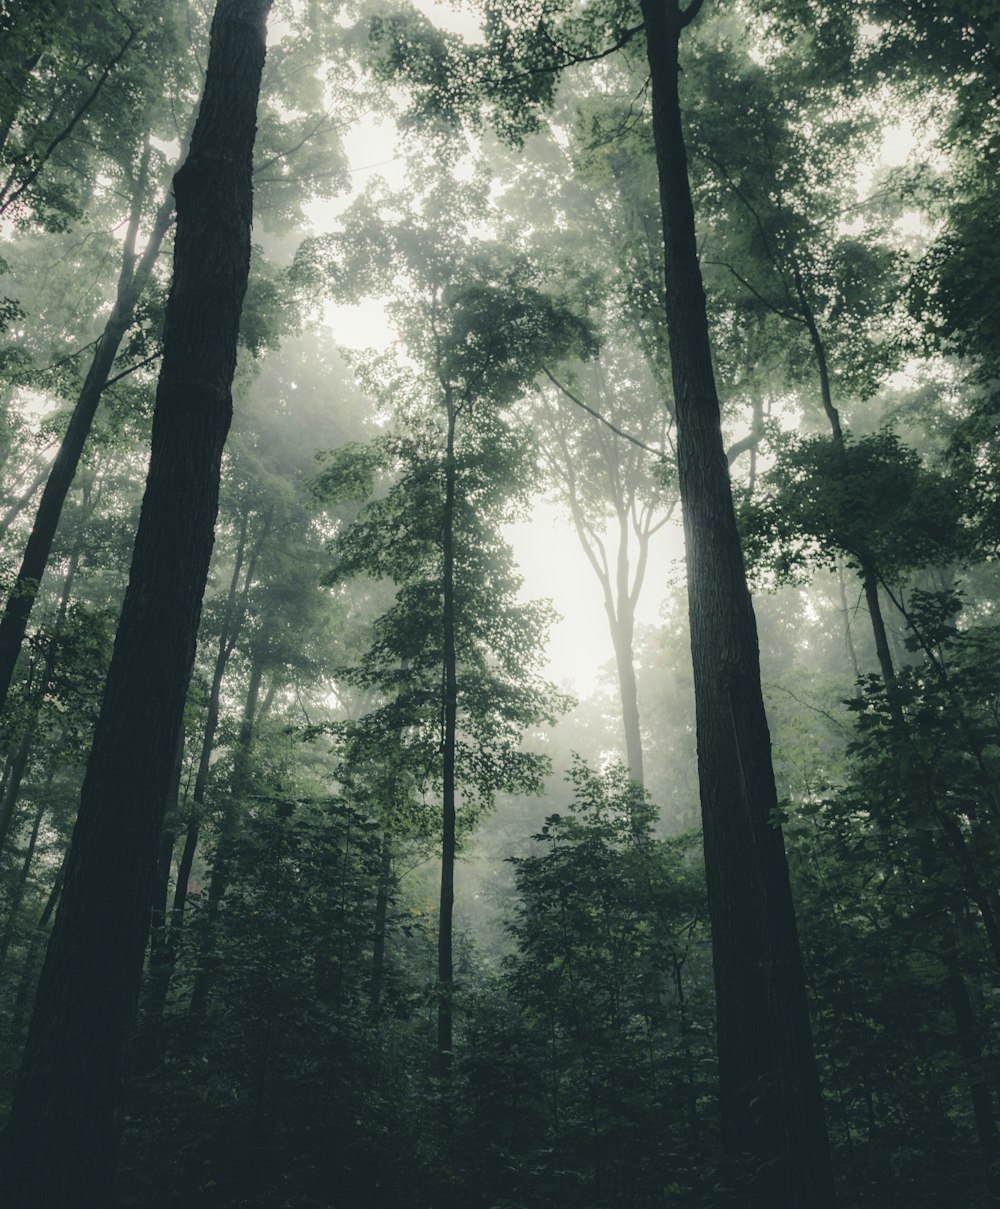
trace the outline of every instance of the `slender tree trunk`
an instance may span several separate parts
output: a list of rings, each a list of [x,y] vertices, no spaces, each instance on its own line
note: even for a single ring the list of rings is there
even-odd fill
[[[219,833],[208,891],[199,966],[192,993],[189,1013],[192,1022],[197,1028],[204,1019],[211,987],[218,964],[213,956],[220,906],[230,879],[233,846],[240,811],[250,787],[250,760],[253,742],[254,720],[256,714],[263,671],[260,660],[252,664],[246,700],[235,752],[232,783]]]
[[[27,625],[47,564],[67,494],[71,486],[105,386],[122,341],[133,320],[135,308],[151,276],[163,240],[170,225],[174,205],[172,195],[165,200],[156,215],[145,251],[136,266],[136,247],[143,200],[147,186],[145,165],[135,185],[115,304],[108,319],[45,486],[15,581],[10,591],[0,623],[0,714],[4,709]]]
[[[681,30],[702,5],[698,0],[683,14],[677,0],[642,0],[651,79],[653,121],[664,229],[667,315],[676,411],[680,490],[684,519],[702,809],[716,988],[722,1133],[743,1203],[756,1209],[828,1209],[836,1200],[809,1023],[805,987],[781,831],[773,821],[777,803],[768,730],[761,694],[757,637],[736,525],[711,357],[705,301],[699,265],[678,93],[678,49]]]
[[[4,969],[8,952],[13,939],[31,869],[40,829],[48,804],[48,795],[54,775],[54,767],[49,773],[40,801],[36,807],[28,844],[23,856],[17,879],[10,894],[7,909],[7,920],[0,943],[0,970]]]
[[[638,702],[638,692],[634,661],[634,610],[629,596],[627,580],[628,556],[627,546],[623,541],[619,548],[619,568],[615,609],[606,606],[616,660],[626,753],[626,761],[630,778],[640,784],[644,783],[643,755]],[[623,592],[622,569],[623,562],[625,580]]]
[[[160,1034],[159,1024],[164,1012],[180,946],[192,870],[197,850],[215,740],[220,719],[221,690],[229,660],[235,648],[245,616],[247,598],[253,579],[259,542],[251,557],[241,588],[248,532],[248,518],[243,515],[209,691],[204,729],[184,842],[180,858],[169,920],[165,918],[163,935],[156,962],[151,964],[142,1014],[148,1025],[148,1035],[153,1039]],[[156,1056],[150,1051],[146,1058]]]
[[[385,960],[388,912],[393,890],[393,837],[391,824],[383,827],[373,929],[373,940],[369,1008],[372,1015],[376,1016],[380,1008],[384,982]],[[403,738],[403,727],[396,731],[396,750],[401,750]],[[405,656],[400,663],[400,674],[405,676],[410,662]],[[392,788],[392,799],[393,805],[400,793],[394,776]]]
[[[850,611],[847,597],[844,570],[843,559],[838,555],[836,569],[841,608],[844,619],[844,627],[845,647],[854,675],[855,683],[861,679],[861,673],[853,638],[851,626]],[[860,690],[856,688],[856,696],[860,695]]]
[[[62,633],[66,614],[80,560],[80,551],[78,547],[71,554],[66,575],[64,579],[52,633],[53,642],[48,648],[39,680],[33,691],[21,741],[9,767],[0,799],[0,851],[5,846],[13,823],[15,810],[21,786],[33,748],[37,723],[55,669],[56,657],[55,642]]]
[[[386,941],[388,910],[392,890],[393,872],[392,866],[393,854],[390,832],[385,831],[382,836],[379,873],[373,927],[373,942],[370,993],[369,1001],[371,1014],[376,1016],[380,1008],[384,982]]]
[[[148,973],[145,986],[141,1015],[141,1025],[136,1038],[136,1066],[141,1072],[153,1066],[162,1052],[162,1031],[163,1013],[176,953],[172,948],[168,912],[170,874],[176,837],[178,803],[183,765],[184,739],[183,727],[178,740],[168,797],[168,804],[157,855],[150,925]]]
[[[9,1203],[21,1209],[96,1209],[108,1195],[115,1167],[121,1106],[149,923],[155,862],[192,664],[217,512],[222,450],[231,420],[238,328],[249,268],[253,149],[269,0],[219,0],[215,13],[204,94],[187,161],[174,179],[178,219],[172,286],[166,314],[163,361],[154,416],[151,460],[130,577],[67,864],[62,900],[49,944],[3,1149],[3,1186]]]
[[[626,758],[630,778],[642,784],[644,780],[643,757],[633,648],[635,605],[642,587],[648,556],[650,533],[648,528],[637,527],[638,559],[633,584],[629,584],[630,564],[629,521],[627,504],[621,494],[614,468],[608,463],[609,483],[617,494],[616,504],[619,532],[614,582],[603,545],[589,529],[577,492],[572,452],[563,435],[557,432],[555,439],[562,453],[561,471],[566,480],[572,517],[581,546],[601,586],[615,656]]]
[[[983,1162],[985,1180],[989,1193],[991,1206],[1000,1205],[1000,1174],[998,1168],[997,1124],[992,1089],[983,1071],[983,1055],[977,1023],[966,983],[962,973],[954,937],[951,933],[946,938],[942,948],[947,971],[945,981],[947,993],[955,1021],[959,1050],[966,1068],[966,1075],[976,1132]]]
[[[456,487],[456,473],[454,449],[457,414],[450,392],[447,399],[448,421],[445,466],[445,499],[442,524],[443,574],[443,649],[444,725],[442,740],[443,768],[443,802],[442,857],[439,910],[438,959],[437,1046],[438,1073],[444,1078],[450,1072],[453,1050],[453,935],[454,869],[456,850],[456,792],[455,769],[457,718],[457,669],[455,623],[454,544],[454,522]]]
[[[26,1022],[30,1010],[36,983],[36,961],[46,936],[50,921],[60,899],[64,882],[67,853],[60,866],[44,907],[35,926],[31,941],[22,966],[21,975],[13,1008],[13,1032],[19,1036]]]

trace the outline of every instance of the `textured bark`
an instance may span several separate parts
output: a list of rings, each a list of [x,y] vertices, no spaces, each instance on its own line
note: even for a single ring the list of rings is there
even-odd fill
[[[699,266],[678,94],[678,51],[681,29],[694,12],[682,13],[677,0],[643,0],[665,244],[667,315],[676,411],[680,490],[684,514],[700,782],[716,989],[722,1133],[742,1204],[759,1209],[826,1209],[836,1201],[810,1031],[804,981],[781,831],[772,818],[777,805],[768,729],[761,696],[758,643],[735,519],[711,357],[704,293]]]
[[[4,709],[29,618],[45,572],[66,498],[70,489],[104,389],[119,348],[133,320],[135,309],[148,281],[173,215],[173,197],[166,198],[156,216],[147,246],[138,265],[134,258],[146,181],[142,172],[135,188],[116,300],[99,342],[61,444],[48,476],[15,582],[10,591],[0,623],[0,713]]]
[[[445,468],[445,501],[442,521],[443,589],[444,732],[442,736],[443,773],[443,796],[441,874],[439,909],[438,957],[437,1048],[438,1073],[444,1078],[450,1071],[453,1048],[453,935],[454,869],[456,849],[456,787],[455,772],[457,713],[457,666],[455,628],[454,527],[456,476],[454,449],[457,412],[449,393],[447,400],[448,423]]]
[[[252,200],[251,170],[269,0],[219,0],[214,18],[204,94],[187,161],[174,180],[178,220],[172,284],[165,322],[164,353],[154,416],[151,459],[130,576],[67,865],[62,899],[46,955],[2,1158],[6,1202],[21,1209],[95,1209],[107,1200],[114,1171],[123,1091],[149,924],[155,863],[194,651],[218,504],[221,455],[231,419],[238,328],[249,268]]]

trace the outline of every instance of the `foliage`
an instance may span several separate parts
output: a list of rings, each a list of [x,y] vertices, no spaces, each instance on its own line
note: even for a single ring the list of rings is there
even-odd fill
[[[760,498],[744,502],[741,513],[744,548],[750,564],[779,583],[801,579],[817,566],[835,567],[839,555],[846,555],[852,566],[873,558],[882,576],[891,582],[912,570],[960,557],[963,551],[960,503],[950,479],[926,466],[917,451],[907,448],[892,431],[886,430],[847,443],[843,450],[828,438],[784,438],[775,466],[762,477]]]

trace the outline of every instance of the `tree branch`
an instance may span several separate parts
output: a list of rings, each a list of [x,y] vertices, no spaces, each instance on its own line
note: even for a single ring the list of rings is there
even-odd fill
[[[598,412],[582,401],[557,379],[552,374],[546,367],[542,366],[542,371],[557,388],[569,399],[620,437],[662,460],[666,457],[664,452],[648,445],[639,439],[620,429]]]
[[[563,61],[538,67],[531,67],[493,81],[485,81],[487,87],[500,88],[526,76],[557,74],[571,66],[599,61],[625,48],[637,34],[645,29],[644,23],[623,30],[618,41],[601,51],[590,54],[579,54],[566,50],[557,43],[542,25],[540,31],[557,53],[562,56]]]
[[[34,182],[58,146],[68,138],[87,110],[96,99],[115,66],[122,60],[136,36],[136,30],[130,26],[129,36],[119,50],[106,66],[92,91],[81,103],[66,126],[50,143],[34,167],[15,190],[0,203],[0,215],[6,213]],[[5,194],[14,181],[9,178],[4,187]]]
[[[681,16],[680,25],[681,29],[687,27],[697,16],[703,5],[703,0],[691,0],[687,8],[681,11],[680,18]]]

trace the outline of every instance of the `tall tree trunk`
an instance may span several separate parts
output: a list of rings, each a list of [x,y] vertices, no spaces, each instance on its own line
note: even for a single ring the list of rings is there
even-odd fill
[[[0,620],[0,714],[4,709],[27,625],[47,564],[67,494],[72,485],[98,406],[121,342],[132,322],[138,302],[152,274],[162,242],[169,228],[174,207],[173,195],[168,196],[158,211],[143,255],[136,265],[136,247],[143,201],[148,184],[146,159],[135,185],[116,299],[101,337],[63,439],[49,473],[17,575]]]
[[[616,662],[626,759],[630,777],[642,785],[644,781],[643,757],[633,645],[636,603],[643,585],[651,535],[659,525],[646,524],[635,527],[638,555],[633,581],[630,585],[630,521],[628,503],[622,494],[620,481],[607,454],[608,480],[614,494],[618,525],[618,545],[613,578],[604,544],[589,526],[577,490],[572,450],[562,433],[557,432],[554,437],[562,456],[560,471],[565,477],[571,513],[581,546],[600,584]]]
[[[188,159],[174,180],[178,220],[172,284],[165,322],[164,353],[154,417],[151,460],[130,577],[67,864],[62,900],[46,956],[2,1155],[4,1192],[17,1209],[93,1209],[106,1199],[113,1178],[125,1077],[148,931],[155,863],[195,646],[217,512],[222,451],[231,420],[238,328],[249,269],[253,149],[269,0],[219,0],[214,17],[205,89]]]
[[[438,1072],[443,1078],[450,1073],[453,1049],[453,935],[454,871],[456,849],[456,791],[455,768],[457,720],[457,666],[455,626],[454,523],[456,487],[456,472],[454,448],[457,412],[449,391],[446,398],[448,419],[445,465],[445,499],[442,523],[443,579],[443,655],[444,723],[442,739],[443,769],[443,804],[438,946],[437,1047]]]
[[[664,230],[667,315],[676,411],[680,490],[684,517],[701,797],[716,989],[722,1135],[744,1203],[758,1209],[827,1209],[836,1202],[782,834],[773,817],[777,803],[767,723],[761,694],[758,643],[735,518],[711,356],[705,300],[699,265],[678,91],[680,32],[702,6],[697,0],[683,13],[677,0],[642,0],[651,77],[653,122]]]

